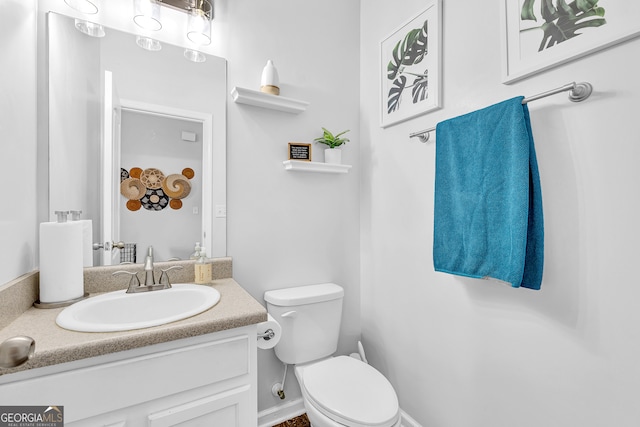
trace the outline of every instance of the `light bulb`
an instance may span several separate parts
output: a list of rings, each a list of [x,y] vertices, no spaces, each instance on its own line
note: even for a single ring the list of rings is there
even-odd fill
[[[134,22],[140,27],[146,30],[153,31],[158,31],[163,27],[160,18],[160,4],[155,0],[134,0]]]
[[[160,51],[162,47],[161,43],[158,41],[148,37],[141,36],[137,36],[136,38],[136,42],[138,46],[146,50],[151,51]]]
[[[79,31],[87,35],[94,37],[100,38],[105,36],[105,32],[102,25],[91,22],[85,20],[75,19],[75,28]]]
[[[202,53],[198,51],[190,49],[185,49],[184,54],[185,58],[193,62],[200,63],[205,62],[206,60],[206,56]]]
[[[76,10],[82,13],[87,14],[95,14],[98,12],[98,8],[95,3],[89,0],[64,0],[67,5]]]
[[[211,43],[211,27],[212,5],[207,1],[203,1],[201,7],[191,9],[188,16],[188,23],[187,38],[194,43],[201,46],[207,45]]]

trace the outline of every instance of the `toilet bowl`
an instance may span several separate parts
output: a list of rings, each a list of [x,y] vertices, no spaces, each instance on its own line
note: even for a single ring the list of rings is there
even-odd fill
[[[284,363],[295,365],[295,375],[299,383],[308,417],[313,427],[400,427],[400,412],[396,393],[389,381],[373,367],[357,359],[346,356],[333,356],[337,349],[342,311],[343,288],[333,283],[325,283],[268,291],[264,295],[269,313],[282,327],[281,339],[275,347],[276,356]]]
[[[302,393],[307,415],[313,427],[400,427],[400,413],[396,394],[392,386],[385,377],[374,368],[359,360],[346,356],[339,356],[320,361],[296,366],[295,371]]]

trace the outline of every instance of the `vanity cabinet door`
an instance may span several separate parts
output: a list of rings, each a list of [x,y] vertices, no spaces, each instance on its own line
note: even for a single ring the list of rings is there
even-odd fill
[[[242,426],[251,425],[250,415],[245,409],[250,406],[251,399],[250,394],[250,387],[245,386],[170,408],[166,410],[148,415],[148,427],[168,427],[178,425],[182,427],[217,426]]]

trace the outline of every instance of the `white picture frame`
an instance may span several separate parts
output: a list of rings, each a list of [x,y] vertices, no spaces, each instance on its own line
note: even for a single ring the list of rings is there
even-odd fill
[[[550,4],[564,17],[562,34],[569,34],[569,38],[554,44],[557,40],[554,36],[562,32],[556,31],[560,17],[547,22],[542,17],[542,0],[501,0],[501,18],[503,61],[502,74],[502,82],[508,84],[598,51],[640,35],[640,22],[637,18],[640,13],[640,2],[634,1],[606,0],[596,0],[590,11],[574,10],[569,13],[562,11],[562,3],[555,0]],[[544,30],[542,24],[547,24],[547,30]],[[566,0],[564,4],[571,4],[570,0]],[[533,22],[532,15],[538,20]]]
[[[426,8],[394,31],[380,42],[380,125],[384,128],[432,111],[441,107],[442,27],[441,0],[431,0]]]

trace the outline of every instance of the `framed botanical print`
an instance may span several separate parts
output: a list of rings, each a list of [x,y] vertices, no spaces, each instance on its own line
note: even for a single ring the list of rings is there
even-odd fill
[[[501,0],[502,15],[503,83],[510,83],[600,50],[640,35],[640,1],[602,0]]]
[[[441,40],[442,36],[441,23],[441,0],[431,0],[427,8],[397,29],[380,43],[380,76],[381,80],[380,121],[382,127],[386,127],[409,119],[441,107]]]

